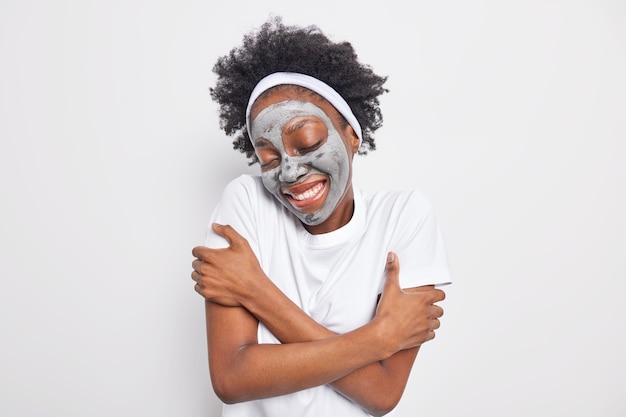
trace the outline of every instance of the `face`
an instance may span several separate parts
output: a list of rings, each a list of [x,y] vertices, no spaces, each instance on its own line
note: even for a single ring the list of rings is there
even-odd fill
[[[352,155],[348,151],[346,142],[327,113],[335,110],[331,105],[326,106],[326,112],[321,108],[322,104],[292,97],[285,100],[270,100],[266,106],[262,106],[251,122],[252,142],[261,165],[263,183],[267,190],[306,225],[313,226],[323,223],[333,214],[343,200],[350,185]]]

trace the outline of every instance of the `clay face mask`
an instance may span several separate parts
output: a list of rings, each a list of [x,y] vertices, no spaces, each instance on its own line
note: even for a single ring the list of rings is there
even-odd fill
[[[277,198],[284,206],[304,223],[311,226],[323,223],[334,211],[343,197],[348,185],[350,173],[350,160],[344,142],[330,119],[322,109],[309,102],[294,100],[287,100],[269,106],[261,111],[251,123],[251,135],[252,142],[259,153],[259,143],[263,142],[272,147],[279,156],[267,169],[263,169],[262,178],[265,188]],[[327,133],[319,146],[315,146],[309,151],[305,149],[288,155],[283,135],[285,125],[296,118],[304,117],[311,120],[315,123],[320,122],[325,125]],[[298,127],[292,133],[298,135]]]

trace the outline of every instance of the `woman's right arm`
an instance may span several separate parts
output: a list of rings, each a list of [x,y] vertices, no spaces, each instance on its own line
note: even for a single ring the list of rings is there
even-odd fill
[[[214,389],[222,401],[230,403],[282,395],[332,382],[362,367],[385,359],[399,351],[419,345],[424,341],[424,329],[417,330],[407,319],[404,324],[392,326],[392,322],[402,322],[396,315],[385,312],[364,326],[348,333],[307,342],[280,344],[259,344],[256,337],[258,320],[242,307],[227,307],[206,301],[206,314],[210,371]]]
[[[437,290],[418,296],[400,290],[398,279],[398,265],[396,260],[389,264],[387,282],[376,316],[372,322],[352,332],[338,336],[313,321],[295,306],[274,286],[268,285],[251,288],[251,292],[264,291],[252,298],[263,301],[266,306],[238,306],[239,295],[232,299],[218,298],[209,294],[213,286],[196,271],[194,275],[200,293],[230,307],[207,302],[207,323],[211,375],[216,393],[224,402],[235,402],[284,394],[310,387],[332,382],[336,389],[375,415],[381,415],[393,408],[401,396],[419,345],[434,336],[432,328],[437,319],[423,319],[440,316],[440,308],[432,304],[442,298],[443,293]],[[287,344],[258,345],[256,336],[258,321],[248,310],[259,313],[264,323],[280,323],[281,330],[275,329],[278,337]],[[236,260],[228,258],[232,253],[231,248],[217,251],[219,262],[232,266]],[[231,275],[224,279],[225,271],[218,271],[221,281],[231,283],[240,290],[244,287]],[[239,256],[237,264],[245,270],[246,266]],[[195,268],[208,272],[195,261]],[[195,254],[199,257],[204,249],[196,249]],[[256,270],[256,265],[248,265],[249,270]],[[248,261],[255,262],[255,257],[247,257]],[[203,277],[209,278],[214,273],[206,273]],[[270,316],[265,317],[262,311],[267,311]],[[376,386],[372,391],[372,380]]]

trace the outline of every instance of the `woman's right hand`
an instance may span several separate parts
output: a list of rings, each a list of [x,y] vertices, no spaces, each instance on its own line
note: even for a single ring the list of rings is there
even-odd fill
[[[399,283],[399,260],[395,253],[389,252],[386,267],[386,281],[373,322],[379,322],[383,334],[382,338],[385,342],[390,355],[402,350],[418,346],[435,337],[435,330],[439,328],[440,324],[439,318],[443,315],[443,309],[435,303],[445,300],[445,294],[441,289],[436,289],[432,286],[426,286],[403,290]]]
[[[259,285],[263,285],[268,280],[251,248],[246,239],[230,226],[213,224],[213,229],[216,233],[225,238],[229,244],[228,248],[213,249],[201,246],[193,248],[192,253],[196,259],[192,262],[193,270],[191,276],[196,283],[195,290],[207,300],[225,306],[245,306],[248,297],[253,297]]]

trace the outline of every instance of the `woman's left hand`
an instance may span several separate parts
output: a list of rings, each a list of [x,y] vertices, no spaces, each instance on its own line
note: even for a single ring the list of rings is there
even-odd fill
[[[268,279],[261,267],[247,240],[234,230],[231,226],[214,224],[213,229],[217,234],[225,238],[230,246],[222,249],[213,249],[202,246],[194,247],[191,254],[196,258],[192,263],[193,271],[190,276],[196,283],[194,290],[208,300],[226,306],[244,306],[247,297],[253,296],[255,292],[254,288],[264,280]]]

